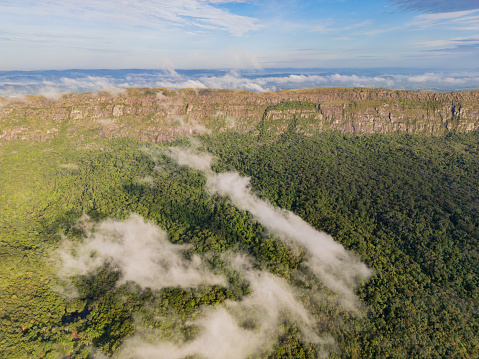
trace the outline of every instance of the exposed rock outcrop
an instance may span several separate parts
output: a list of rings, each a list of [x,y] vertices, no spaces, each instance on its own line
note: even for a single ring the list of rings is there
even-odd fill
[[[178,137],[204,133],[209,130],[220,131],[258,132],[258,126],[274,134],[280,134],[286,130],[292,119],[298,119],[297,131],[307,134],[327,130],[357,133],[387,133],[391,132],[441,134],[451,131],[462,132],[479,130],[479,91],[440,93],[358,88],[325,88],[318,89],[264,93],[254,93],[238,90],[212,90],[130,89],[115,95],[107,93],[66,94],[55,102],[40,96],[30,96],[17,100],[3,100],[0,109],[0,140],[27,139],[43,140],[54,137],[58,132],[58,128],[66,128],[73,134],[83,129],[94,130],[99,136],[112,137],[132,136],[144,141],[165,141]]]

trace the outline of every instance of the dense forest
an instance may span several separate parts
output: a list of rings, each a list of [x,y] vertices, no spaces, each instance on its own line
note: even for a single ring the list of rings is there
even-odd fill
[[[199,139],[147,145],[128,138],[104,139],[86,131],[79,136],[61,128],[58,136],[47,141],[13,140],[0,144],[0,356],[6,358],[110,358],[210,357],[206,348],[209,330],[206,318],[235,317],[235,338],[249,338],[248,343],[262,342],[250,350],[235,348],[236,357],[269,358],[479,358],[479,132],[438,136],[394,134],[352,135],[329,131],[306,136],[296,131],[296,118],[282,135],[268,136],[260,123],[257,134],[226,132],[203,135]],[[249,178],[254,198],[288,219],[292,212],[315,229],[327,233],[372,272],[367,278],[354,284],[354,309],[345,305],[342,294],[328,287],[306,264],[310,257],[307,247],[293,245],[227,196],[207,190],[211,176],[232,171]],[[120,260],[101,260],[107,233],[127,233],[135,225],[143,238],[168,238],[160,244],[168,254],[162,261],[178,260],[181,271],[197,270],[204,282],[174,285],[150,272],[151,284],[132,281]],[[258,283],[278,284],[284,297],[271,297],[271,307],[279,306],[272,328],[261,322],[261,313],[272,309],[255,299],[261,291]],[[171,149],[188,149],[200,159],[211,153],[212,170],[182,165]],[[86,261],[94,266],[67,272],[66,257],[76,264],[82,257],[81,248],[87,248]],[[298,304],[287,307],[286,293]],[[303,307],[308,317],[298,311]]]

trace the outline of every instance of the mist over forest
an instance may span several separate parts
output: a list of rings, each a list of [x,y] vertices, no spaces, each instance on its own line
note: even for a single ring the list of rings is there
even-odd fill
[[[251,118],[234,118],[235,107],[228,107],[230,112],[201,112],[204,120],[192,111],[171,117],[175,107],[192,109],[181,101],[214,101],[233,92],[140,89],[49,98],[35,97],[3,102],[0,145],[0,295],[0,348],[4,358],[385,358],[475,358],[479,352],[478,327],[479,143],[473,99],[476,93],[429,95],[437,99],[423,104],[400,97],[416,95],[408,92],[352,89],[304,92],[305,96],[322,96],[340,108],[337,96],[379,96],[370,103],[354,102],[344,105],[352,113],[370,106],[400,104],[394,116],[385,114],[387,123],[425,112],[430,117],[421,121],[441,124],[436,133],[417,125],[413,130],[360,133],[342,132],[326,126],[326,104],[284,100],[271,105],[265,96]],[[191,130],[172,132],[172,139],[144,138],[123,130],[160,123],[162,117],[176,121],[168,126]],[[68,104],[96,108],[80,116]],[[56,131],[41,127],[51,114]],[[116,132],[105,131],[105,126],[119,126]],[[300,91],[267,96],[294,96]],[[345,111],[336,114],[353,121]],[[441,116],[452,116],[442,125]],[[20,126],[22,135],[12,136]]]
[[[337,359],[430,358],[479,359],[479,0],[254,0],[0,0],[0,359]]]

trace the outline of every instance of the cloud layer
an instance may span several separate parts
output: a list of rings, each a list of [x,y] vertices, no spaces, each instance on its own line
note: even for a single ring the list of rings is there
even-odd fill
[[[291,89],[313,88],[334,86],[349,87],[389,88],[398,89],[442,91],[453,91],[479,89],[479,71],[449,72],[428,72],[397,70],[340,70],[336,71],[322,70],[292,70],[286,71],[269,69],[258,71],[220,71],[192,70],[185,71],[161,70],[118,70],[86,71],[76,70],[53,72],[0,72],[0,96],[9,97],[33,94],[52,96],[67,92],[88,92],[124,88],[194,88],[239,89],[256,92],[264,92]],[[448,41],[451,46],[455,46],[479,43],[478,39],[463,39],[459,38]],[[435,43],[428,42],[421,46],[435,51]]]

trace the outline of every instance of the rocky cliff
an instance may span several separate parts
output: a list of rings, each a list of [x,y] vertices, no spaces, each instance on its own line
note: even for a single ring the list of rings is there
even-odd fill
[[[296,131],[307,135],[319,131],[331,130],[361,134],[398,132],[407,133],[443,134],[449,131],[467,132],[479,129],[479,91],[440,93],[358,88],[325,88],[319,89],[258,93],[236,90],[212,90],[130,89],[122,91],[79,94],[66,94],[55,99],[50,99],[40,96],[32,96],[16,99],[0,99],[0,141],[16,139],[32,139],[43,140],[54,137],[63,129],[73,136],[87,131],[96,135],[108,137],[131,136],[144,141],[162,141],[184,136],[212,131],[231,131],[276,134],[283,133],[294,120]]]

